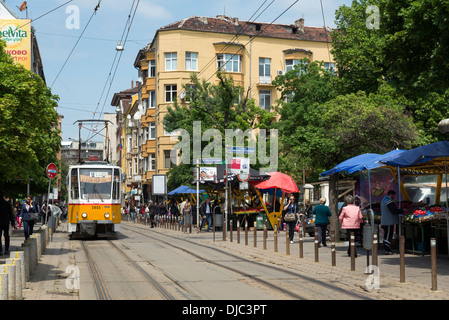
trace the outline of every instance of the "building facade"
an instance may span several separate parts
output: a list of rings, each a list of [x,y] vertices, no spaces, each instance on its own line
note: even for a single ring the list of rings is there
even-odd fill
[[[274,111],[273,107],[280,94],[272,83],[275,77],[289,71],[304,58],[314,61],[324,61],[324,67],[331,69],[336,67],[330,52],[330,40],[329,31],[324,28],[306,27],[302,18],[289,25],[242,21],[237,18],[218,16],[214,18],[193,16],[158,29],[151,43],[138,52],[134,65],[137,70],[140,84],[141,115],[140,159],[141,165],[135,164],[141,171],[142,184],[147,198],[151,197],[151,178],[153,174],[166,174],[174,164],[170,160],[170,151],[178,141],[175,133],[167,132],[162,124],[168,108],[176,100],[181,104],[188,104],[182,87],[190,84],[190,75],[195,72],[200,80],[204,79],[212,84],[217,82],[216,72],[220,70],[233,77],[235,83],[243,87],[255,100],[256,104],[269,111]]]

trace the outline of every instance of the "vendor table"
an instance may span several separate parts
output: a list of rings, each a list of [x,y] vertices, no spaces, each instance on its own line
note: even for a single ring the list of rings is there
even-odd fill
[[[423,255],[430,252],[430,239],[432,234],[431,225],[430,221],[425,221],[421,222],[405,222],[401,225],[402,227],[402,234],[405,238],[405,250],[410,252],[413,254],[419,254]]]

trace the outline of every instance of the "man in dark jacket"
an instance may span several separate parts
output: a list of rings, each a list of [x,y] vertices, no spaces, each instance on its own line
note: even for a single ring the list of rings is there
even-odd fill
[[[207,198],[205,202],[203,202],[200,206],[200,215],[202,218],[202,219],[200,227],[200,232],[203,227],[205,222],[207,221],[208,225],[208,227],[207,231],[209,232],[211,227],[211,223],[212,207],[210,203],[210,198]]]
[[[3,255],[3,250],[1,240],[2,233],[5,239],[5,254],[9,254],[10,239],[9,232],[9,222],[13,227],[15,220],[13,210],[11,203],[5,200],[4,195],[2,191],[0,191],[0,256]]]

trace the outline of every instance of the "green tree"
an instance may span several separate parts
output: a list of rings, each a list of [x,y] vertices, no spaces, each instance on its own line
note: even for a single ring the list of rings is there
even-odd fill
[[[389,92],[396,98],[402,95],[408,100],[405,104],[406,111],[410,112],[419,128],[421,144],[430,143],[444,138],[437,130],[436,124],[441,120],[449,117],[449,105],[446,101],[449,87],[449,61],[447,60],[449,35],[446,21],[448,16],[449,0],[403,1],[379,0],[370,1],[364,0],[354,0],[350,6],[341,6],[336,13],[337,30],[332,33],[332,52],[336,61],[339,79],[336,83],[339,93],[355,93],[361,90],[367,93],[374,93],[386,83],[396,90]],[[376,5],[379,9],[379,29],[369,25],[372,13],[368,10],[370,5]]]
[[[322,69],[322,63],[312,62],[308,65],[300,65],[285,75],[277,77],[274,83],[282,92],[282,98],[290,96],[290,102],[286,103],[280,102],[282,106],[279,110],[281,117],[279,124],[281,157],[286,159],[283,163],[288,163],[292,156],[300,160],[303,168],[310,168],[317,175],[326,170],[349,158],[366,152],[384,153],[396,148],[410,148],[417,143],[418,131],[412,119],[405,111],[405,106],[408,102],[406,98],[394,96],[394,90],[387,84],[381,85],[376,93],[367,94],[362,91],[341,95],[337,95],[333,85],[333,76],[327,71]],[[330,178],[330,195],[329,204],[334,214],[331,226],[335,230],[336,224],[337,201],[335,192],[336,174]]]
[[[20,192],[24,194],[26,190],[24,186],[31,179],[34,192],[46,192],[46,180],[45,170],[48,163],[56,161],[56,154],[60,147],[59,131],[55,127],[58,115],[54,108],[56,107],[58,98],[53,94],[40,77],[20,65],[13,63],[12,59],[5,52],[5,43],[0,40],[0,175],[1,187],[10,193]]]
[[[178,129],[184,129],[189,133],[190,137],[191,150],[193,150],[193,122],[198,120],[201,124],[201,135],[208,129],[217,129],[224,138],[226,129],[245,131],[249,129],[266,129],[270,128],[273,118],[273,114],[255,105],[254,99],[248,97],[248,92],[244,92],[243,88],[235,84],[232,78],[227,76],[221,72],[217,73],[218,84],[213,84],[209,83],[205,80],[199,80],[195,74],[191,74],[191,84],[183,87],[186,92],[186,96],[187,104],[179,104],[176,100],[172,107],[168,107],[168,112],[163,121],[165,129],[169,131],[174,131]],[[170,190],[184,184],[189,185],[193,179],[192,172],[192,164],[194,164],[193,153],[190,156],[190,164],[183,164],[176,166],[169,171],[168,176],[168,186]],[[211,142],[212,141],[202,141],[201,150]],[[224,144],[222,147],[222,156],[224,153]]]

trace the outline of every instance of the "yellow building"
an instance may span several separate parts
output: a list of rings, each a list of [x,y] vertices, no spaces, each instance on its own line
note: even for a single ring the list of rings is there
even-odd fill
[[[190,83],[190,73],[196,73],[199,79],[205,79],[209,82],[217,82],[216,73],[219,68],[234,78],[235,82],[244,87],[261,107],[271,110],[280,95],[272,84],[275,77],[288,71],[304,57],[312,61],[316,60],[325,62],[325,68],[334,68],[334,62],[330,53],[330,39],[329,32],[323,28],[305,27],[303,18],[290,25],[241,21],[225,16],[218,16],[214,18],[193,16],[158,29],[152,42],[138,53],[134,66],[138,69],[142,84],[142,94],[143,106],[142,127],[144,134],[142,149],[142,155],[144,164],[143,184],[151,184],[151,174],[166,174],[173,165],[170,160],[170,151],[177,141],[170,132],[163,129],[163,118],[175,99],[180,103],[185,103],[182,86]]]

